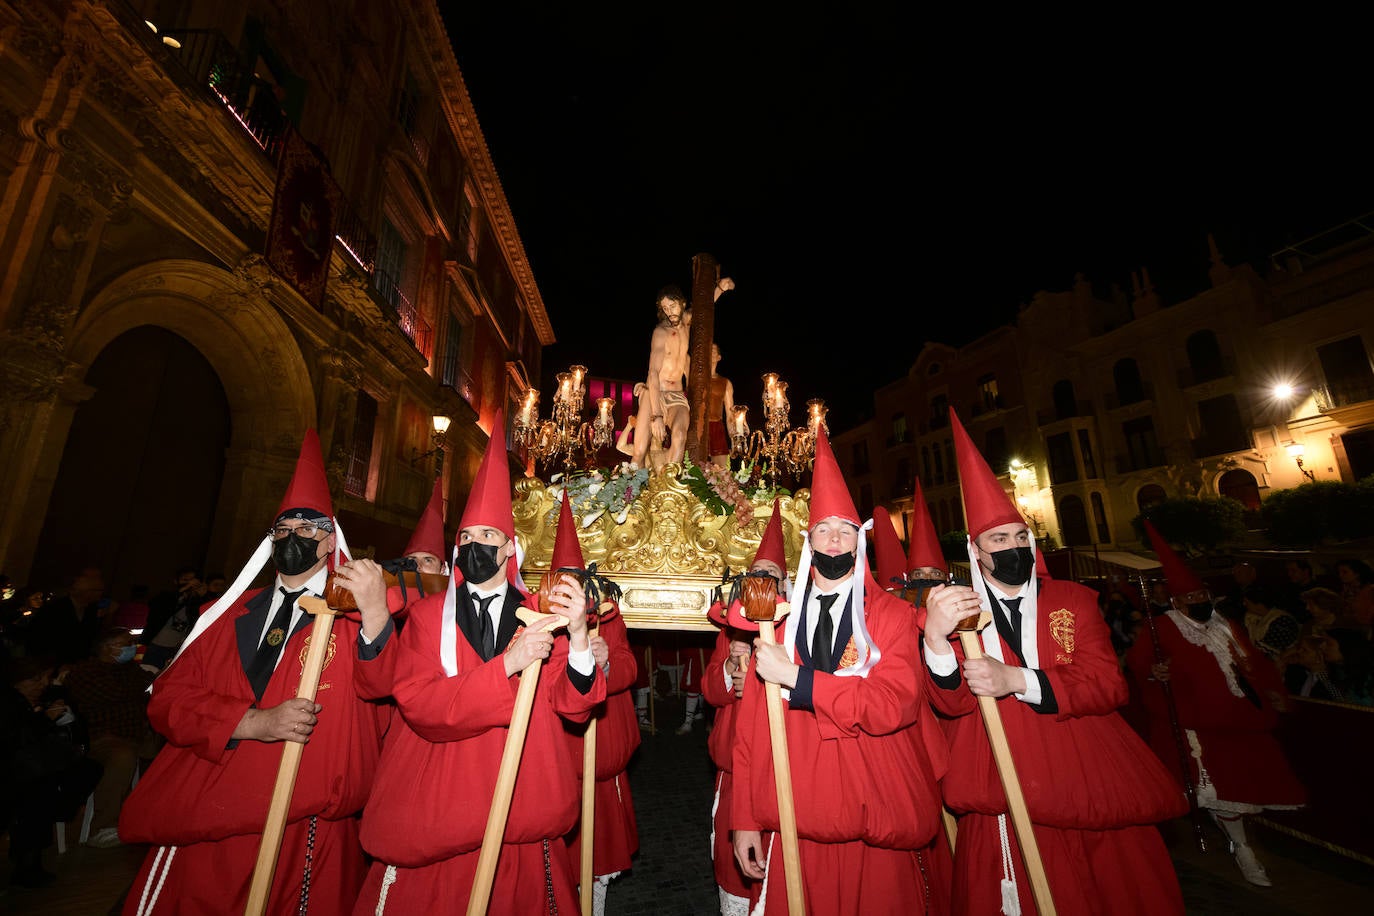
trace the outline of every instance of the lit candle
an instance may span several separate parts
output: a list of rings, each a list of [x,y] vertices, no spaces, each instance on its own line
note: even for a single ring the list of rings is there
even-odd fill
[[[778,380],[777,373],[768,372],[762,377],[765,385],[765,402],[773,400],[774,390]]]
[[[583,380],[586,372],[586,367],[579,365],[570,366],[570,372],[572,376],[572,389],[575,391],[581,390],[583,384]]]
[[[817,436],[820,427],[824,424],[824,418],[827,410],[822,399],[813,399],[808,402],[809,418],[808,423],[810,435]]]
[[[746,437],[748,434],[748,428],[746,418],[748,406],[736,406],[734,409],[734,435],[740,437]]]
[[[558,385],[558,399],[564,403],[571,397],[571,377],[569,372],[561,372],[556,374],[556,378]]]
[[[612,420],[612,411],[614,400],[609,397],[603,397],[598,400],[599,417],[604,422],[609,424]]]

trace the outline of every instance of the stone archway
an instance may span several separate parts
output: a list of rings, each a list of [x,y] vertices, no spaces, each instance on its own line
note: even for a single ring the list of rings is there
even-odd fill
[[[315,394],[308,367],[293,334],[263,287],[213,265],[192,260],[166,260],[143,265],[114,280],[92,298],[71,329],[66,357],[85,373],[110,343],[133,328],[150,325],[172,332],[194,347],[216,373],[228,400],[231,434],[205,562],[234,572],[262,534],[291,475],[303,432],[316,422]],[[58,398],[29,495],[30,517],[44,517],[77,406],[91,391],[87,390]]]

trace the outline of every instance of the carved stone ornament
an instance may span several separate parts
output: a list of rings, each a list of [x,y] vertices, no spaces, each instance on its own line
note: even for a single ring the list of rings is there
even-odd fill
[[[679,479],[682,468],[672,463],[649,477],[643,490],[628,507],[622,523],[606,512],[578,532],[584,559],[614,580],[623,590],[621,609],[629,626],[677,629],[714,629],[705,615],[712,591],[727,568],[733,573],[747,569],[756,553],[771,514],[768,506],[760,506],[749,523],[741,526],[733,515],[716,516]],[[536,478],[525,478],[516,483],[513,508],[516,531],[526,553],[521,573],[532,588],[550,567],[559,516],[559,491]],[[809,491],[804,489],[779,501],[789,566],[795,568],[802,535],[809,521]]]

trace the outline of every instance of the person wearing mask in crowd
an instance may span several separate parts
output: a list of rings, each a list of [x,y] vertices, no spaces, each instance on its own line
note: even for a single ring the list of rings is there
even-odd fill
[[[948,892],[930,886],[920,853],[935,841],[941,822],[939,782],[946,766],[944,739],[926,704],[918,638],[910,605],[880,588],[870,572],[866,546],[868,523],[859,518],[822,426],[816,440],[808,535],[801,550],[792,607],[777,645],[757,639],[735,725],[731,827],[736,858],[745,877],[762,882],[760,908],[765,915],[788,912],[788,880],[799,880],[809,913],[917,914],[938,912]],[[801,875],[788,876],[777,832],[781,827],[766,692],[758,680],[782,687]]]
[[[593,916],[604,916],[610,881],[629,869],[639,846],[638,829],[627,769],[642,740],[630,691],[636,679],[638,667],[617,602],[603,595],[604,608],[588,607],[591,623],[597,629],[589,641],[596,664],[606,679],[607,700],[594,709],[591,720],[595,724],[594,804],[592,826]],[[573,569],[585,578],[586,569],[569,500],[562,500],[550,570]],[[565,729],[574,766],[583,767],[585,730],[571,725]],[[570,862],[580,875],[584,828],[580,822],[567,839]]]
[[[758,628],[744,619],[738,598],[732,601],[729,593],[723,592],[708,610],[708,618],[719,629],[713,653],[707,663],[703,679],[703,697],[716,711],[715,725],[708,739],[708,750],[717,772],[712,811],[711,855],[722,916],[747,916],[750,906],[758,901],[758,882],[746,879],[734,854],[730,825],[734,787],[732,758],[736,740],[735,718],[740,706],[739,701],[751,686],[745,675],[752,652],[752,639]],[[789,593],[780,499],[775,498],[771,515],[749,569],[750,574],[771,576],[776,582],[779,599],[786,601]]]
[[[1128,699],[1128,689],[1093,592],[1082,585],[1038,576],[1033,533],[951,410],[950,419],[969,540],[971,584],[935,587],[927,594],[924,648],[936,711],[949,718],[950,767],[943,782],[944,803],[958,817],[953,905],[958,914],[1037,911],[1022,853],[977,697],[995,697],[1053,900],[1059,914],[1183,914],[1183,900],[1172,862],[1156,825],[1188,810],[1178,785],[1117,711]],[[983,658],[966,658],[953,638],[960,621],[986,613],[994,620],[978,634]]]
[[[162,593],[154,598],[150,606],[148,624],[140,638],[145,647],[141,663],[160,671],[176,653],[195,625],[202,608],[211,601],[207,588],[196,569],[187,567],[178,571],[175,591]]]
[[[91,566],[81,570],[73,580],[66,595],[50,601],[35,615],[29,629],[29,653],[37,655],[54,656],[60,664],[67,664],[90,657],[95,642],[101,635],[113,610],[112,604],[105,596],[105,585],[103,575],[98,567]]]
[[[89,756],[101,764],[104,772],[95,792],[88,845],[103,848],[119,845],[117,826],[120,809],[132,786],[139,761],[153,757],[153,735],[146,713],[148,696],[146,689],[152,680],[152,674],[133,662],[137,647],[135,637],[126,629],[113,629],[100,638],[93,658],[72,665],[64,681],[73,704],[84,718],[90,742]]]
[[[564,840],[578,819],[582,769],[569,763],[564,723],[583,724],[606,696],[606,678],[597,666],[588,635],[586,594],[579,581],[559,581],[547,595],[551,616],[524,627],[516,613],[529,597],[519,587],[520,558],[512,512],[510,471],[503,414],[497,412],[488,445],[460,519],[455,567],[446,594],[429,596],[414,604],[399,635],[386,611],[364,613],[357,682],[367,696],[393,698],[400,715],[393,721],[363,817],[362,842],[373,861],[353,910],[354,914],[407,914],[447,910],[471,895],[521,674],[534,662],[543,660],[489,899],[509,913],[577,912],[574,872]],[[561,619],[566,619],[567,636],[553,634]]]
[[[265,911],[341,914],[350,910],[366,870],[357,817],[371,789],[389,709],[358,697],[353,680],[359,625],[348,617],[335,618],[315,702],[298,697],[313,620],[298,599],[323,596],[332,571],[335,586],[351,592],[361,613],[386,613],[386,591],[379,566],[367,559],[351,560],[332,506],[317,432],[310,428],[304,436],[293,477],[254,554],[226,593],[207,609],[154,682],[148,708],[150,721],[166,742],[123,806],[117,832],[122,843],[151,845],[123,906],[127,916],[172,913],[243,914],[286,742],[304,744]],[[270,561],[276,569],[269,587],[257,591],[246,588]]]
[[[1245,612],[1243,622],[1248,635],[1255,646],[1277,665],[1281,665],[1281,660],[1297,643],[1301,635],[1302,626],[1298,619],[1274,604],[1270,590],[1260,584],[1251,584],[1241,592],[1241,602]]]
[[[1226,836],[1242,876],[1253,885],[1270,886],[1270,879],[1248,842],[1243,817],[1268,809],[1292,809],[1306,803],[1306,793],[1289,765],[1274,734],[1280,711],[1286,708],[1287,694],[1277,667],[1252,641],[1243,626],[1215,613],[1210,592],[1147,519],[1145,526],[1173,596],[1174,608],[1155,623],[1160,652],[1146,640],[1140,640],[1127,657],[1128,669],[1137,681],[1150,714],[1151,745],[1161,761],[1172,769],[1182,785],[1179,751],[1162,684],[1169,683],[1178,725],[1183,731],[1189,753],[1190,779],[1196,788],[1197,804],[1208,812]]]

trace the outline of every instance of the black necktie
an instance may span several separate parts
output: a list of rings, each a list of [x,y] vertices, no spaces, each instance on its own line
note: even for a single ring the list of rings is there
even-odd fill
[[[1006,607],[1007,612],[1012,631],[1015,637],[1016,648],[1019,654],[1021,647],[1021,615],[1019,610],[1019,606],[1022,600],[1019,596],[1015,598],[1007,598],[1001,599]]]
[[[476,616],[477,629],[480,645],[480,651],[484,661],[490,661],[495,656],[495,631],[488,610],[490,604],[497,595],[479,596],[476,592],[472,592],[471,597],[474,603]]]
[[[811,656],[813,668],[827,673],[831,672],[831,659],[833,639],[833,624],[830,611],[838,596],[834,594],[817,596],[819,611],[813,636]]]
[[[297,599],[307,591],[303,588],[297,591],[288,591],[283,587],[279,587],[283,599],[246,673],[257,699],[261,700],[285,643],[290,634],[290,624]]]

